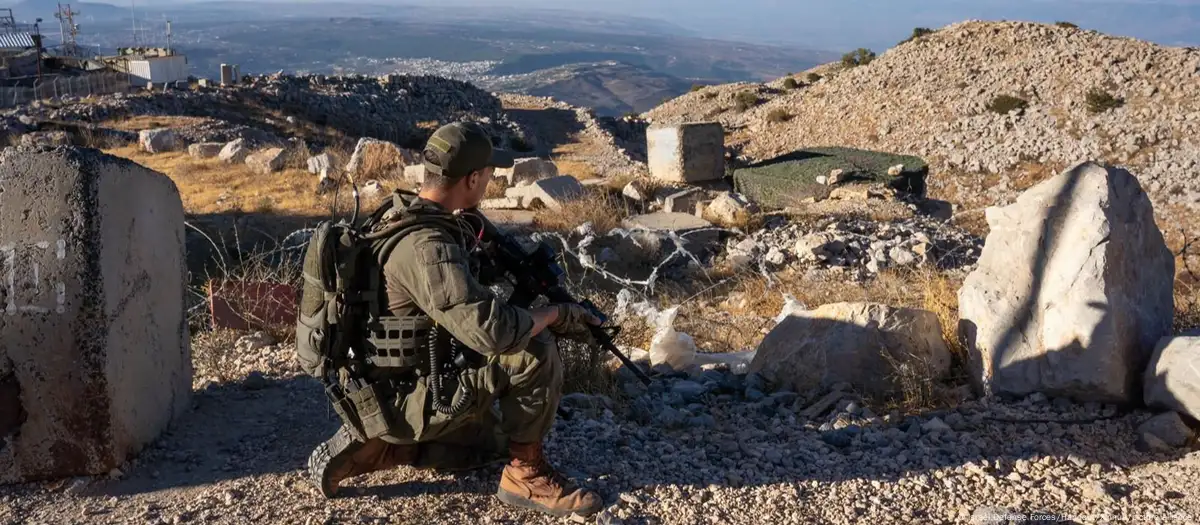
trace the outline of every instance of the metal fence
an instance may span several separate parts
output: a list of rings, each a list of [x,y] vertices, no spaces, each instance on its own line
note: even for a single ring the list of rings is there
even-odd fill
[[[33,80],[28,86],[0,86],[0,108],[12,107],[38,100],[56,100],[68,97],[83,97],[129,91],[131,85],[128,73],[110,72],[75,76],[67,76],[45,77]]]

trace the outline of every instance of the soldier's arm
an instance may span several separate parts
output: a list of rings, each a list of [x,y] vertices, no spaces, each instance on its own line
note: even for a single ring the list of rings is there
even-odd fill
[[[555,321],[556,313],[532,312],[508,305],[488,288],[483,286],[471,275],[467,253],[442,231],[416,231],[400,241],[383,267],[388,286],[399,286],[406,290],[418,307],[446,329],[457,339],[480,353],[489,354],[505,354],[523,349],[528,345],[530,338]]]

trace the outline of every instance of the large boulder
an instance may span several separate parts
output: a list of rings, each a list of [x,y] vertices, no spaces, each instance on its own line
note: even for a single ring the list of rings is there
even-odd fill
[[[1144,402],[1151,407],[1172,410],[1188,415],[1200,421],[1200,331],[1183,336],[1163,338],[1158,344],[1147,368],[1144,379]]]
[[[168,128],[156,128],[158,129],[144,130],[139,133],[139,145],[141,149],[149,153],[159,153],[168,151],[172,151],[178,148],[180,142],[176,133],[172,130]]]
[[[925,310],[892,307],[874,303],[836,303],[825,305],[810,311],[797,312],[785,318],[771,330],[759,345],[750,367],[751,372],[759,372],[776,384],[801,392],[816,388],[827,388],[844,381],[865,395],[886,397],[903,392],[906,387],[942,376],[949,370],[951,357],[942,335],[942,328],[936,314]]]
[[[218,155],[219,160],[225,163],[235,164],[244,163],[245,159],[252,153],[248,141],[244,138],[239,138],[226,144],[221,150]]]
[[[983,394],[1022,396],[1036,392],[1084,401],[1136,403],[1141,399],[1140,377],[1159,339],[1170,333],[1173,315],[1174,259],[1155,223],[1151,203],[1133,175],[1126,171],[1086,162],[1027,190],[1010,206],[985,211],[990,230],[976,270],[965,281],[959,293],[960,335],[969,349],[973,381]]]
[[[126,462],[190,405],[192,373],[185,305],[184,216],[180,195],[170,179],[130,161],[86,149],[62,148],[50,150],[7,149],[0,157],[0,265],[9,277],[0,283],[0,484],[106,473]]]
[[[245,163],[253,172],[261,174],[268,174],[278,172],[285,168],[287,157],[287,151],[282,148],[268,148],[252,154],[246,158]]]
[[[419,162],[415,153],[404,149],[391,142],[370,138],[361,138],[357,144],[344,170],[357,178],[370,177],[391,177],[402,175],[405,167]]]
[[[196,143],[188,146],[188,152],[191,157],[201,159],[207,159],[217,157],[224,148],[224,144],[220,143]]]

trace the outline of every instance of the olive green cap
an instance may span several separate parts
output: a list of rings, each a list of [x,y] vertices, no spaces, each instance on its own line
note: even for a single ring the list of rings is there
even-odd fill
[[[479,124],[471,122],[458,122],[443,126],[433,133],[425,148],[424,165],[428,171],[456,180],[475,171],[489,167],[511,168],[515,162],[512,154],[506,151],[494,148],[490,136]]]

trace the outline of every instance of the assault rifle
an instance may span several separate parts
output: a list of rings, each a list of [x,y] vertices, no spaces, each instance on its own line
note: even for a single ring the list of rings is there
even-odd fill
[[[550,303],[574,303],[586,308],[603,323],[607,321],[607,316],[589,300],[578,300],[560,284],[564,272],[557,262],[557,254],[553,247],[543,241],[532,251],[527,251],[515,239],[500,232],[492,223],[477,212],[470,212],[478,216],[482,225],[480,240],[484,245],[484,249],[493,261],[497,270],[506,273],[515,287],[508,304],[528,309],[539,296],[545,296]],[[642,382],[648,386],[651,382],[650,377],[615,346],[613,340],[619,332],[619,327],[593,326],[589,327],[593,340],[603,349],[613,354]]]

